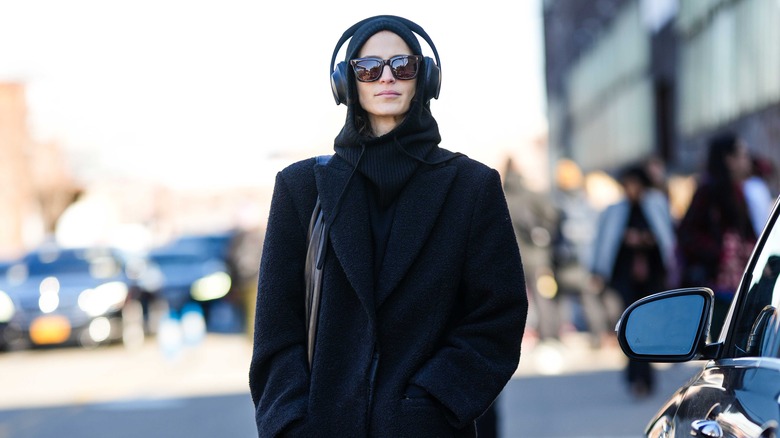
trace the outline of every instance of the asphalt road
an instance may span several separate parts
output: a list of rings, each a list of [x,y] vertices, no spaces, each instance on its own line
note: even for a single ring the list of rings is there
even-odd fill
[[[151,339],[140,349],[129,351],[120,346],[88,350],[66,348],[0,353],[0,438],[81,438],[168,437],[172,438],[255,437],[252,406],[247,389],[247,370],[250,354],[250,344],[243,335],[210,335],[200,344],[182,348],[175,354],[163,350]],[[639,401],[631,398],[622,386],[623,357],[614,346],[593,350],[575,334],[556,346],[525,344],[520,367],[497,401],[500,433],[503,438],[526,437],[638,437],[650,417],[675,388],[693,375],[696,367],[689,365],[659,367],[659,388],[653,396]]]

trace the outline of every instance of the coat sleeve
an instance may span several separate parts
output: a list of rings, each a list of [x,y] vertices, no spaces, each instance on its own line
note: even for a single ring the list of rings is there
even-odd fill
[[[595,238],[592,241],[588,271],[599,276],[605,281],[609,281],[612,277],[614,267],[617,256],[620,249],[628,218],[630,207],[625,199],[608,206],[598,214]]]
[[[679,269],[676,252],[676,237],[674,227],[674,220],[671,214],[669,201],[666,195],[657,190],[651,190],[644,197],[642,202],[644,214],[647,218],[651,229],[657,242],[662,258],[663,263],[666,268],[667,273],[666,278],[666,288],[673,288],[677,286],[679,279]]]
[[[608,230],[606,227],[609,210],[609,206],[606,209],[601,211],[597,217],[595,237],[591,246],[591,254],[587,268],[590,273],[598,275],[605,280],[609,280],[609,267],[604,267],[605,253],[606,249],[604,240]]]
[[[460,286],[460,292],[464,310],[449,333],[443,347],[420,369],[410,382],[425,389],[447,409],[449,421],[456,427],[463,428],[480,416],[498,396],[517,368],[528,308],[528,303],[520,255],[498,173],[492,169],[483,181],[478,199],[473,210],[469,235],[462,238],[468,239],[467,254]]]
[[[250,367],[249,380],[251,396],[255,406],[255,415],[259,437],[275,437],[286,432],[293,423],[299,425],[305,419],[308,403],[309,375],[305,345],[304,276],[306,241],[306,232],[284,179],[280,173],[277,177],[271,204],[259,275],[254,332],[254,346]]]

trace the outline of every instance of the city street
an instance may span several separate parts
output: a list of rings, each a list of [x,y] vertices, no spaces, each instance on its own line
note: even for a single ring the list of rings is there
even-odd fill
[[[536,0],[454,3],[398,0],[388,5],[369,1],[232,2],[0,0],[0,348],[0,438],[258,438],[248,374],[255,320],[259,344],[275,361],[260,365],[262,412],[283,429],[290,400],[303,393],[310,421],[296,421],[289,429],[349,438],[366,430],[448,430],[446,409],[474,403],[465,416],[471,420],[508,380],[482,420],[497,418],[478,438],[636,438],[666,426],[651,419],[666,411],[676,435],[775,436],[780,426],[780,129],[780,0]],[[305,366],[303,344],[290,367],[290,342],[301,342],[306,328],[319,328],[314,377],[297,386],[292,374]],[[693,356],[717,358],[698,380],[705,361],[630,366],[633,386],[626,381],[629,363],[613,333],[617,323],[632,358],[677,359]],[[523,297],[527,303],[526,333],[519,334]],[[516,346],[522,339],[522,353],[514,375]],[[312,158],[333,155],[327,166]]]
[[[120,346],[87,350],[73,348],[0,353],[0,438],[38,438],[71,437],[86,438],[175,437],[255,437],[252,408],[247,389],[247,370],[251,345],[243,335],[209,335],[201,345],[182,348],[177,354],[162,351],[152,339],[137,351],[128,351]],[[689,378],[696,370],[691,364],[659,367],[659,389],[652,397],[638,402],[630,398],[621,381],[622,355],[614,345],[594,351],[577,335],[572,335],[556,346],[527,344],[519,369],[497,402],[502,437],[639,437],[647,421],[674,388]]]

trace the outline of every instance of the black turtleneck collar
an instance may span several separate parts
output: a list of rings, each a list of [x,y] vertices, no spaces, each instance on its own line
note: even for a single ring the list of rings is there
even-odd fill
[[[394,201],[404,186],[431,151],[437,148],[441,139],[437,123],[427,105],[416,99],[412,103],[409,111],[403,121],[395,128],[384,136],[377,137],[361,134],[358,129],[358,111],[362,111],[356,102],[348,105],[347,118],[344,126],[336,138],[334,148],[336,153],[352,165],[373,184],[377,194],[380,208],[385,208]],[[361,147],[365,145],[365,152],[361,158]]]

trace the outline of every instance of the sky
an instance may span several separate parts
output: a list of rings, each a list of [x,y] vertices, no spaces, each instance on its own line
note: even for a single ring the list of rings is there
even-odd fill
[[[539,0],[462,2],[401,0],[389,3],[348,0],[339,2],[235,0],[0,0],[0,81],[21,81],[27,85],[30,129],[37,140],[62,143],[81,179],[123,176],[181,187],[214,187],[267,184],[283,166],[308,156],[332,152],[332,143],[344,120],[347,107],[335,105],[329,85],[329,64],[336,42],[347,27],[364,18],[379,14],[401,15],[421,25],[432,39],[442,60],[442,96],[430,104],[443,136],[442,146],[487,162],[494,158],[490,151],[523,147],[529,138],[544,131],[544,90]],[[432,54],[421,39],[424,53]]]

